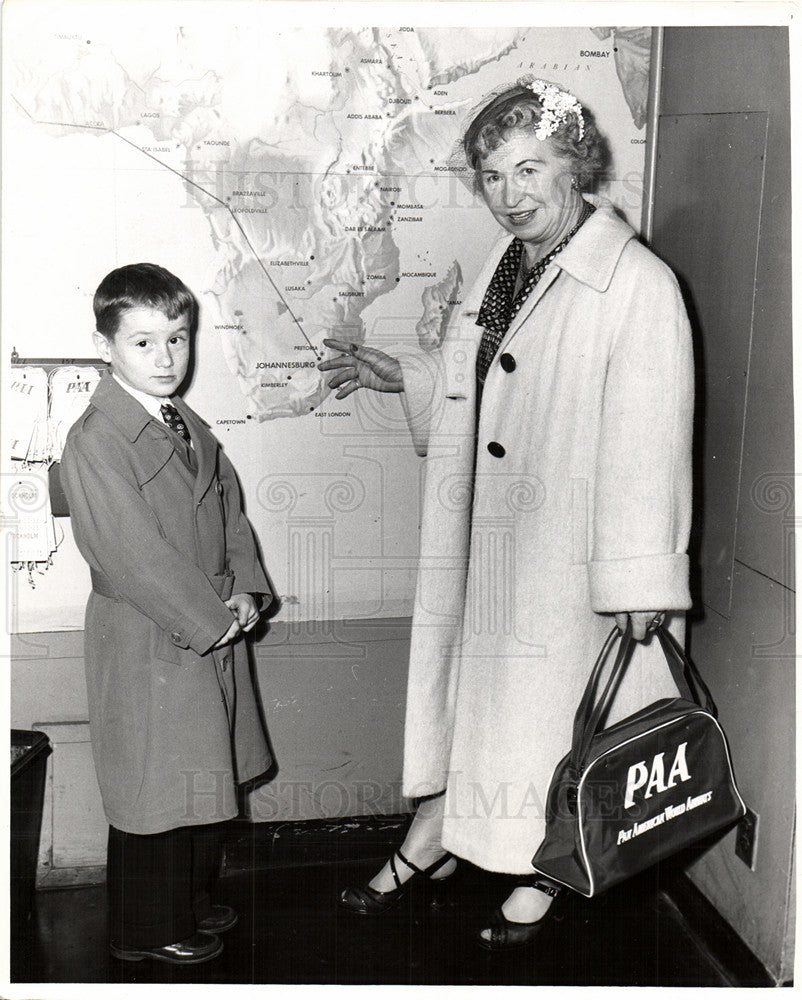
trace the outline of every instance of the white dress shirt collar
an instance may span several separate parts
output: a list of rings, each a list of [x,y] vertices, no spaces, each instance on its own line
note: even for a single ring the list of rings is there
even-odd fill
[[[119,385],[139,402],[150,415],[163,422],[163,418],[161,412],[161,404],[170,402],[169,397],[157,397],[134,388],[126,383],[112,371],[112,376]]]

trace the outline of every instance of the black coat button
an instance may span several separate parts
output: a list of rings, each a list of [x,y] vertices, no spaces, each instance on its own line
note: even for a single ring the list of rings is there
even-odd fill
[[[500,363],[504,371],[509,373],[515,370],[517,366],[514,357],[508,353],[503,353],[500,357]]]
[[[489,453],[493,456],[499,458],[504,457],[505,453],[505,449],[499,442],[491,441],[487,446]]]

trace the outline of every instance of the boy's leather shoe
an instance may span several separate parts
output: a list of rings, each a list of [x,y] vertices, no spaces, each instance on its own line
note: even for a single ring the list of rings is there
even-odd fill
[[[236,925],[238,918],[236,911],[232,908],[228,906],[220,904],[212,904],[211,909],[212,912],[206,917],[197,921],[197,930],[203,933],[209,934],[218,934],[228,930]]]
[[[149,958],[174,964],[196,964],[208,961],[218,956],[223,951],[223,942],[212,934],[196,933],[191,937],[177,943],[146,949],[122,949],[110,943],[110,951],[113,956],[124,961],[139,961]]]

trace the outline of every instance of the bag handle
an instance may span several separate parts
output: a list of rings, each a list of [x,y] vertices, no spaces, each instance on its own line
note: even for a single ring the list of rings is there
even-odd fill
[[[629,665],[635,642],[631,633],[631,625],[629,622],[622,636],[615,626],[607,637],[594,667],[575,715],[571,757],[574,768],[578,773],[584,767],[592,740],[598,729],[601,720],[609,708],[619,683]],[[713,716],[717,713],[709,691],[695,668],[673,636],[660,624],[655,629],[674,681],[682,697],[705,707]],[[617,656],[601,695],[597,700],[595,694],[608,654],[617,635],[621,635]]]
[[[590,705],[582,726],[577,730],[575,717],[575,741],[572,745],[572,759],[579,774],[585,765],[592,739],[599,727],[600,722],[611,702],[619,683],[627,669],[631,659],[634,642],[629,621],[623,634],[619,633],[617,627],[612,628],[611,637],[618,633],[620,639],[616,658],[600,697],[592,696]],[[605,668],[602,660],[593,671],[597,676],[593,686],[597,687],[599,678]]]
[[[681,669],[683,678],[692,689],[692,695],[691,700],[702,706],[713,716],[717,716],[717,710],[711,694],[693,662],[688,658],[684,650],[670,631],[661,624],[655,630],[670,667],[672,667],[672,660],[677,664],[678,669]],[[677,675],[672,668],[672,674],[676,679]],[[682,693],[682,687],[678,684]]]
[[[611,648],[619,638],[621,639],[616,660],[612,670],[613,675],[622,657],[628,655],[629,647],[628,643],[631,643],[631,630],[628,623],[627,630],[622,634],[615,625],[606,639],[598,656],[575,714],[573,730],[572,745],[574,751],[581,745],[583,737],[588,725],[595,701],[598,684]],[[571,755],[576,763],[579,758],[575,752]]]

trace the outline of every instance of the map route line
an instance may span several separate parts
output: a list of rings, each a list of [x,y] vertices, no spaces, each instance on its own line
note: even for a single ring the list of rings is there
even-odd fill
[[[114,129],[106,126],[63,122],[53,122],[36,119],[14,95],[11,95],[14,101],[32,123],[42,125],[99,131],[113,135],[152,160],[216,202],[226,210],[239,231],[257,263],[270,284],[282,305],[289,314],[309,348],[320,358],[319,353],[310,340],[297,317],[281,292],[255,249],[242,225],[229,205],[216,195],[193,180],[187,175],[162,161]]]
[[[206,195],[223,207],[229,214],[233,222],[237,227],[263,273],[272,287],[275,293],[295,324],[306,343],[318,357],[318,352],[307,336],[301,324],[265,266],[261,258],[257,253],[246,232],[229,205],[218,196],[209,191],[185,174],[160,160],[115,130],[107,129],[114,135],[154,161]]]

